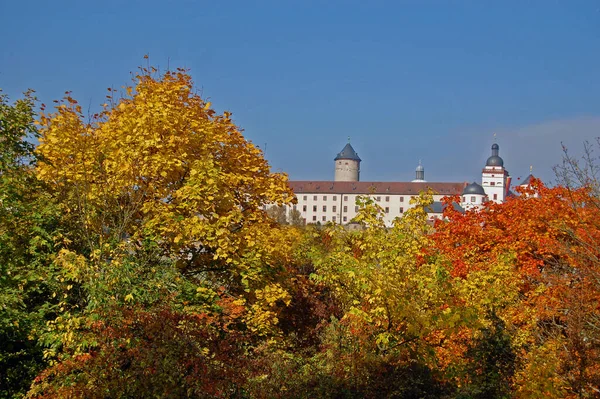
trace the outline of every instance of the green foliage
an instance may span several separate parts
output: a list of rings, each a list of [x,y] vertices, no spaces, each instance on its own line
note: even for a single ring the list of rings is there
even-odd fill
[[[51,266],[58,232],[58,210],[40,182],[33,175],[31,166],[35,159],[32,142],[26,141],[37,138],[37,132],[34,125],[34,99],[29,91],[23,98],[10,105],[6,96],[0,95],[0,343],[0,397],[20,397],[26,392],[33,377],[46,366],[38,340],[47,320],[53,316],[55,301],[50,297],[54,284],[54,270]]]
[[[299,211],[285,211],[294,201],[284,175],[272,173],[260,150],[245,139],[227,112],[219,116],[194,90],[190,76],[182,69],[157,76],[155,69],[144,67],[120,99],[112,92],[103,112],[86,121],[77,102],[68,94],[53,113],[40,115],[41,143],[35,153],[32,141],[38,137],[31,93],[12,104],[0,94],[0,398],[220,397],[225,398],[424,398],[595,397],[600,390],[599,280],[600,233],[595,166],[583,167],[567,155],[561,176],[568,186],[548,189],[538,184],[505,203],[462,214],[448,206],[444,220],[431,227],[425,209],[432,203],[432,193],[422,193],[410,201],[413,206],[389,227],[384,226],[382,208],[368,197],[358,198],[360,230],[349,231],[334,223],[305,226]],[[589,145],[584,162],[594,162]]]

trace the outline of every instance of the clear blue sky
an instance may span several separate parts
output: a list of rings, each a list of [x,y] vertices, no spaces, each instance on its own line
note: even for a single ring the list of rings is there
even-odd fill
[[[548,180],[553,178],[552,165],[560,162],[562,140],[577,151],[584,140],[600,136],[600,0],[489,1],[459,0],[337,1],[46,1],[0,1],[0,87],[14,99],[27,88],[34,88],[42,101],[49,103],[70,89],[83,105],[103,103],[106,87],[124,85],[147,53],[153,65],[190,68],[194,80],[219,111],[230,110],[248,138],[262,147],[267,143],[266,155],[275,170],[287,171],[292,179],[322,180],[333,179],[333,158],[351,136],[353,146],[362,158],[362,180],[410,180],[421,158],[429,181],[478,180],[495,132],[505,164],[513,177],[526,176],[532,163],[536,174]]]

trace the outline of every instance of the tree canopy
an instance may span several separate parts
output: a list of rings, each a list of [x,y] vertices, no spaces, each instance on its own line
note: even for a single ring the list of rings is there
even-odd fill
[[[389,228],[383,223],[384,210],[366,196],[357,200],[359,230],[350,231],[338,224],[304,226],[298,212],[286,212],[296,203],[285,174],[273,173],[259,148],[247,140],[228,112],[219,114],[196,91],[187,70],[160,72],[148,66],[135,74],[131,86],[109,91],[101,112],[87,116],[69,92],[50,109],[42,104],[38,113],[32,92],[13,103],[4,95],[0,99],[0,398],[126,398],[149,397],[295,398],[322,397],[349,398],[592,398],[600,394],[600,211],[593,156],[584,159],[585,167],[567,155],[561,170],[564,184],[549,188],[536,180],[502,204],[490,203],[462,214],[450,205],[432,227],[425,214],[434,193],[425,191],[411,200],[413,206]]]

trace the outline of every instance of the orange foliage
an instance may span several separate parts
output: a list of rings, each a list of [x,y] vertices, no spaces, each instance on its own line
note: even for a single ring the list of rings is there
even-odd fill
[[[523,356],[529,351],[541,346],[554,348],[555,352],[541,351],[550,359],[560,359],[560,371],[568,395],[588,394],[598,388],[600,381],[600,338],[596,332],[600,324],[600,209],[587,188],[572,190],[563,187],[547,188],[539,181],[534,181],[531,188],[518,190],[520,195],[510,198],[503,204],[488,203],[483,209],[462,214],[450,206],[446,207],[445,220],[438,220],[433,238],[435,244],[431,252],[442,255],[447,260],[450,273],[456,279],[467,279],[473,273],[492,270],[504,260],[510,259],[519,291],[519,302],[495,311],[501,311],[504,321],[508,321],[514,343]],[[449,197],[448,203],[457,200]],[[530,367],[525,360],[525,368]],[[555,364],[549,361],[542,364]]]

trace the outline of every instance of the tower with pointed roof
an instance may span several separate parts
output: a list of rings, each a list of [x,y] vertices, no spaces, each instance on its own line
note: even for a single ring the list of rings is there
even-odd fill
[[[491,146],[492,154],[487,160],[486,164],[482,172],[482,186],[490,201],[493,201],[497,203],[503,203],[506,197],[509,186],[509,176],[508,172],[504,167],[504,161],[499,155],[499,145],[495,143]]]
[[[350,144],[350,139],[342,150],[334,159],[335,163],[335,170],[334,181],[343,181],[358,182],[360,178],[360,165],[361,159]]]
[[[529,174],[519,185],[522,189],[526,189],[531,188],[532,184],[532,180],[536,178],[532,175],[533,171],[533,166],[530,166],[530,169]],[[532,194],[524,194],[528,197],[532,197],[536,198],[539,197],[539,193],[537,191]]]

